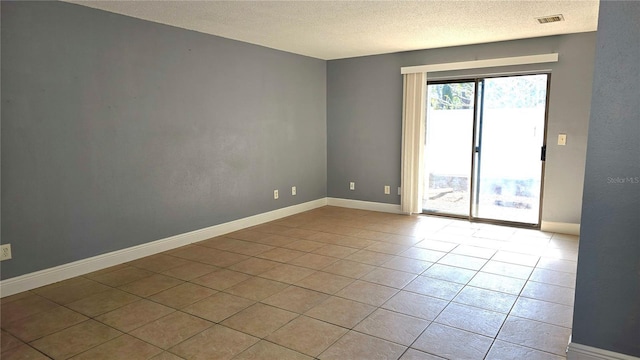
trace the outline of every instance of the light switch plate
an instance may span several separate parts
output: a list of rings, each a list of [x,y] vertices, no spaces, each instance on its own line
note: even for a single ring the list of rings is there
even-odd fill
[[[559,134],[558,137],[558,145],[559,145],[563,146],[566,145],[566,141],[567,135],[565,134]]]

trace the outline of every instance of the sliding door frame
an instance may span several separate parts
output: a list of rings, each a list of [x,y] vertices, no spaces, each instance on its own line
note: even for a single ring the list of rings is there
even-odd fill
[[[453,83],[474,82],[474,93],[473,126],[471,145],[471,161],[469,193],[469,208],[468,215],[450,214],[434,211],[426,211],[424,208],[422,214],[433,216],[464,219],[474,222],[534,229],[540,229],[542,221],[542,214],[544,195],[544,185],[546,162],[546,154],[548,127],[550,93],[551,85],[551,71],[533,71],[518,73],[459,77],[448,79],[427,80],[427,90],[429,85],[433,85]],[[528,76],[529,75],[547,75],[546,87],[544,119],[544,125],[542,146],[540,150],[541,154],[541,166],[539,196],[539,204],[537,224],[533,224],[504,220],[498,220],[473,216],[473,207],[474,201],[478,201],[479,197],[476,191],[478,191],[476,182],[477,180],[476,172],[481,171],[475,162],[480,162],[480,158],[477,147],[481,147],[481,142],[482,122],[479,118],[482,114],[485,102],[481,100],[480,109],[478,105],[479,91],[482,91],[482,96],[484,99],[484,86],[480,89],[480,84],[483,80],[506,77]],[[479,143],[475,144],[478,138]],[[424,178],[423,181],[429,181]]]

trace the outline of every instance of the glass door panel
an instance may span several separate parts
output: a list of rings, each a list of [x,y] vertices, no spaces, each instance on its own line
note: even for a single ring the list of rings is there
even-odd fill
[[[542,169],[541,150],[544,142],[548,74],[532,75],[482,79],[478,99],[480,109],[476,126],[475,152],[474,189],[474,199],[472,203],[472,217],[531,224],[539,224],[541,183]]]
[[[470,152],[473,141],[475,82],[452,82],[440,84],[429,84],[427,88],[427,104],[424,164],[425,168],[425,178],[423,182],[423,208],[425,212],[465,216],[469,215],[471,175],[470,177],[472,157]]]

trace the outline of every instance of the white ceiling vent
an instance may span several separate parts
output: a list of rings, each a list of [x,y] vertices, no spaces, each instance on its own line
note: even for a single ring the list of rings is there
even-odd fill
[[[537,17],[536,20],[541,24],[543,24],[555,22],[564,21],[564,18],[562,14],[556,14],[558,15],[553,15],[541,17]]]

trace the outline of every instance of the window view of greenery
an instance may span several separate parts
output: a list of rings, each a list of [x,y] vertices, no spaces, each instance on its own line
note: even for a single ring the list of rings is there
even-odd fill
[[[473,109],[474,99],[475,94],[473,82],[467,82],[463,83],[450,83],[438,85],[432,85],[428,86],[428,95],[430,107],[434,110],[445,110],[468,109]]]
[[[485,82],[485,92],[483,100],[485,108],[531,108],[545,105],[547,76],[521,76],[491,79]],[[449,83],[438,85],[429,85],[428,90],[429,105],[433,110],[473,109],[475,92],[474,91],[474,82],[465,82],[461,83]]]

